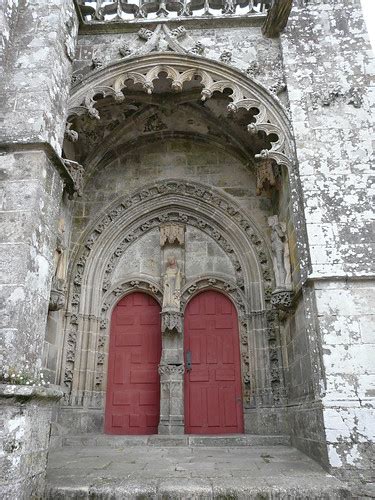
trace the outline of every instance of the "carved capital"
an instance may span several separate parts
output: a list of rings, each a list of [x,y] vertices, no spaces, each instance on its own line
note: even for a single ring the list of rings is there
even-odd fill
[[[183,364],[178,365],[166,364],[160,364],[158,368],[158,371],[160,375],[176,375],[180,374],[180,375],[184,374],[185,370],[185,368]]]
[[[49,304],[49,310],[54,311],[61,310],[65,305],[65,298],[66,300],[64,288],[65,281],[62,279],[54,277],[52,281]]]
[[[274,290],[276,291],[272,292],[271,299],[271,303],[274,308],[282,310],[289,310],[292,306],[292,305],[294,294],[293,290]]]

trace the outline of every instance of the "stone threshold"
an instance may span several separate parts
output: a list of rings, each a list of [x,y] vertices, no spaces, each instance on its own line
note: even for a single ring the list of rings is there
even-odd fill
[[[290,440],[289,436],[283,435],[254,435],[250,434],[232,435],[152,435],[141,436],[137,435],[132,436],[124,435],[85,434],[87,435],[69,436],[63,437],[61,441],[63,447],[88,446],[107,446],[113,448],[121,448],[125,446],[159,446],[164,447],[177,446],[200,447],[214,447],[261,446],[290,445]]]

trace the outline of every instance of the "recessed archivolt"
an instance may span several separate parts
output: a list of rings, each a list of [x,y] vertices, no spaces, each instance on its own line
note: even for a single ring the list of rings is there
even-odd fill
[[[101,321],[98,313],[104,296],[112,287],[112,273],[125,250],[138,238],[163,222],[177,220],[186,224],[194,225],[214,239],[228,255],[233,263],[237,279],[235,283],[228,285],[235,287],[229,291],[239,299],[246,296],[250,306],[254,300],[257,308],[264,306],[264,301],[269,299],[272,288],[273,276],[269,251],[254,223],[236,206],[219,192],[201,184],[177,180],[165,180],[140,189],[133,194],[115,203],[102,215],[85,235],[71,270],[70,301],[67,326],[64,384],[71,389],[75,368],[75,353],[80,332],[84,329],[86,318],[96,318]],[[248,286],[250,282],[259,286],[258,297],[250,296]]]
[[[125,100],[129,81],[140,86],[142,90],[148,94],[152,94],[155,90],[155,83],[163,73],[171,82],[171,88],[173,92],[182,92],[185,83],[198,80],[201,87],[201,100],[205,101],[211,98],[215,92],[222,92],[226,89],[230,89],[228,112],[235,113],[241,109],[249,110],[256,109],[257,111],[248,127],[249,134],[256,134],[261,131],[268,135],[275,136],[270,148],[260,152],[261,158],[266,156],[275,160],[279,165],[291,166],[292,152],[291,131],[287,116],[278,99],[259,83],[252,80],[238,71],[223,64],[191,56],[162,53],[156,53],[139,58],[129,59],[125,62],[115,63],[97,72],[79,85],[70,99],[68,115],[68,137],[77,139],[76,133],[72,128],[72,122],[76,116],[86,113],[94,119],[100,119],[100,114],[96,106],[96,99],[99,95],[103,97],[112,96],[118,103]]]

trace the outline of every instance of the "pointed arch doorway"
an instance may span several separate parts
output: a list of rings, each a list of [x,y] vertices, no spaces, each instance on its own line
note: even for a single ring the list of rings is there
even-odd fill
[[[160,414],[160,381],[158,370],[161,354],[161,340],[160,307],[157,301],[146,293],[134,292],[123,297],[116,305],[112,314],[108,362],[108,375],[105,420],[105,433],[110,434],[136,435],[157,434]]]
[[[230,299],[220,292],[209,290],[196,295],[188,304],[185,311],[184,345],[186,364],[184,387],[185,397],[185,433],[190,434],[223,434],[240,433],[244,432],[239,339],[237,311]]]

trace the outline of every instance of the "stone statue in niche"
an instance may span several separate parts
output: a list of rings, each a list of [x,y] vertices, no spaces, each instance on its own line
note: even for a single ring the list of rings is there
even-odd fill
[[[50,294],[49,309],[51,311],[55,311],[59,310],[63,308],[65,304],[65,289],[64,291],[65,283],[64,277],[65,275],[65,248],[63,244],[64,224],[63,220],[60,221],[59,233],[57,237],[56,247],[54,257],[54,274],[52,280],[51,290]]]
[[[164,290],[163,297],[163,310],[171,310],[180,311],[181,285],[181,272],[177,262],[175,255],[170,255],[167,257],[166,268],[165,273],[163,279],[163,286]]]
[[[286,223],[280,222],[277,215],[268,218],[268,223],[271,228],[271,244],[272,250],[276,284],[276,290],[291,290],[291,272],[289,254],[289,249],[286,230]]]

